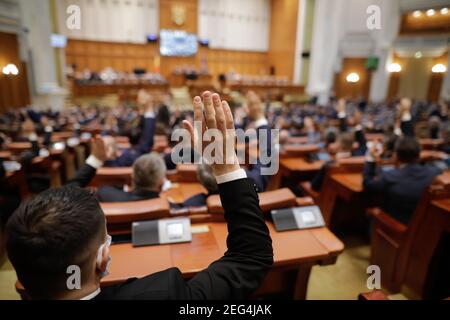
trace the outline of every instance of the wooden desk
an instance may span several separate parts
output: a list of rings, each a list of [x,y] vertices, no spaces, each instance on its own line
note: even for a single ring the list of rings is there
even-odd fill
[[[361,173],[338,173],[332,175],[332,179],[336,183],[338,187],[342,187],[338,190],[338,193],[348,199],[353,193],[363,193],[363,177]]]
[[[321,168],[326,161],[317,161],[309,162],[303,158],[297,157],[292,158],[281,158],[280,160],[278,173],[274,176],[272,178],[270,185],[270,190],[279,189],[282,185],[283,178],[290,177],[297,182],[306,180],[313,177]]]
[[[12,153],[9,151],[0,151],[0,158],[3,159],[8,160],[12,158]]]
[[[431,264],[434,255],[444,234],[450,232],[450,198],[432,201],[431,208],[426,213],[421,222],[421,227],[416,234],[411,246],[411,250],[403,284],[402,291],[409,297],[416,299],[427,299],[430,294],[427,289],[428,279],[439,275],[430,274]]]
[[[371,141],[384,141],[385,135],[381,133],[366,133],[365,136],[366,140]]]
[[[107,185],[121,185],[119,186],[127,185],[131,186],[131,179],[133,168],[131,167],[103,167],[98,169],[96,175],[90,185],[96,187]]]
[[[326,225],[334,227],[341,226],[355,228],[364,226],[365,209],[369,207],[371,203],[368,200],[367,195],[363,192],[362,173],[332,173],[327,181],[325,181],[319,199],[319,205],[322,211]],[[345,206],[339,205],[340,201],[345,201]]]
[[[75,98],[83,97],[88,96],[102,96],[112,94],[118,94],[121,101],[132,100],[136,97],[138,90],[144,89],[152,93],[163,93],[167,92],[169,88],[169,84],[153,84],[149,82],[143,81],[138,81],[136,82],[123,82],[111,84],[101,83],[85,83],[73,82],[72,87],[72,93]]]
[[[159,271],[178,266],[186,279],[193,277],[200,271],[206,268],[214,261],[222,257],[226,250],[227,225],[223,223],[211,223],[206,225],[209,229],[207,233],[193,234],[193,239],[191,243],[133,248],[131,244],[119,244],[111,246],[111,253],[112,261],[110,275],[102,280],[102,285],[106,286],[120,283],[129,278],[136,277],[140,278]],[[282,232],[276,232],[272,224],[268,223],[269,230],[273,241],[274,255],[274,265],[261,286],[254,295],[261,295],[288,291],[291,296],[296,299],[305,299],[310,270],[313,265],[323,265],[334,264],[338,256],[344,249],[343,243],[326,228],[309,230]]]
[[[426,150],[438,149],[439,148],[444,145],[444,140],[442,139],[420,139],[419,142],[422,148]]]
[[[166,199],[172,203],[182,203],[193,196],[202,193],[207,193],[207,191],[201,184],[197,183],[173,183],[172,188],[160,194],[160,197]]]

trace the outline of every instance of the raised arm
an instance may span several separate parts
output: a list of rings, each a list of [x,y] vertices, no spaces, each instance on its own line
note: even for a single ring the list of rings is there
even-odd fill
[[[233,154],[224,154],[225,164],[213,163],[212,167],[218,183],[221,200],[225,211],[225,216],[228,226],[227,251],[222,258],[212,264],[176,291],[179,296],[173,298],[196,299],[242,299],[246,297],[258,288],[273,263],[273,254],[271,238],[260,208],[258,197],[253,184],[246,176],[245,171],[240,168],[234,147],[227,150],[233,150]],[[203,101],[197,96],[194,101],[195,120],[203,123],[202,129],[195,131],[191,124],[184,122],[185,126],[195,138],[200,138],[206,126],[210,129],[219,129],[224,139],[224,143],[235,143],[235,133],[232,113],[227,103],[220,100],[219,95],[206,92],[203,96]]]
[[[365,164],[363,172],[363,186],[365,191],[370,192],[380,192],[384,190],[386,185],[386,182],[384,178],[378,174],[377,165],[376,161],[381,157],[382,150],[378,149],[374,143],[368,151],[367,160],[368,160]]]
[[[142,133],[141,140],[139,146],[139,151],[143,154],[151,152],[152,149],[154,144],[154,137],[155,133],[156,123],[155,115],[153,111],[151,112],[147,111],[144,116],[144,128]]]
[[[79,187],[83,188],[89,185],[95,176],[98,169],[103,166],[103,164],[106,159],[106,153],[104,141],[100,137],[92,138],[91,145],[91,154],[88,158],[85,163],[75,174],[73,178],[65,184]]]

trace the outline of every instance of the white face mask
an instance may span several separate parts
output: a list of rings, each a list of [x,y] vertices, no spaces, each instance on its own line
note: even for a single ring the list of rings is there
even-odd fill
[[[111,245],[112,241],[112,237],[109,235],[107,235],[107,239],[105,243],[99,247],[97,255],[97,267],[100,271],[102,268],[103,252],[105,248],[109,248]],[[109,275],[109,271],[110,265],[112,259],[110,255],[108,255],[108,259],[107,264],[105,269],[100,276],[102,278],[103,278]]]

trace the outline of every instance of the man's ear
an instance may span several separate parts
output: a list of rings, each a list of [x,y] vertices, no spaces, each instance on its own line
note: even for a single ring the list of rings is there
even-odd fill
[[[108,246],[104,246],[102,252],[102,257],[100,266],[97,265],[97,269],[99,272],[100,273],[104,273],[106,270],[108,264],[110,253],[110,249]]]

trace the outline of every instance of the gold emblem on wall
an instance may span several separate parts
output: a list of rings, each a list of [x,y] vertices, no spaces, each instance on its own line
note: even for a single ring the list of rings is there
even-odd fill
[[[172,16],[172,20],[176,25],[181,26],[186,22],[186,8],[184,5],[180,4],[173,4],[171,10]]]

